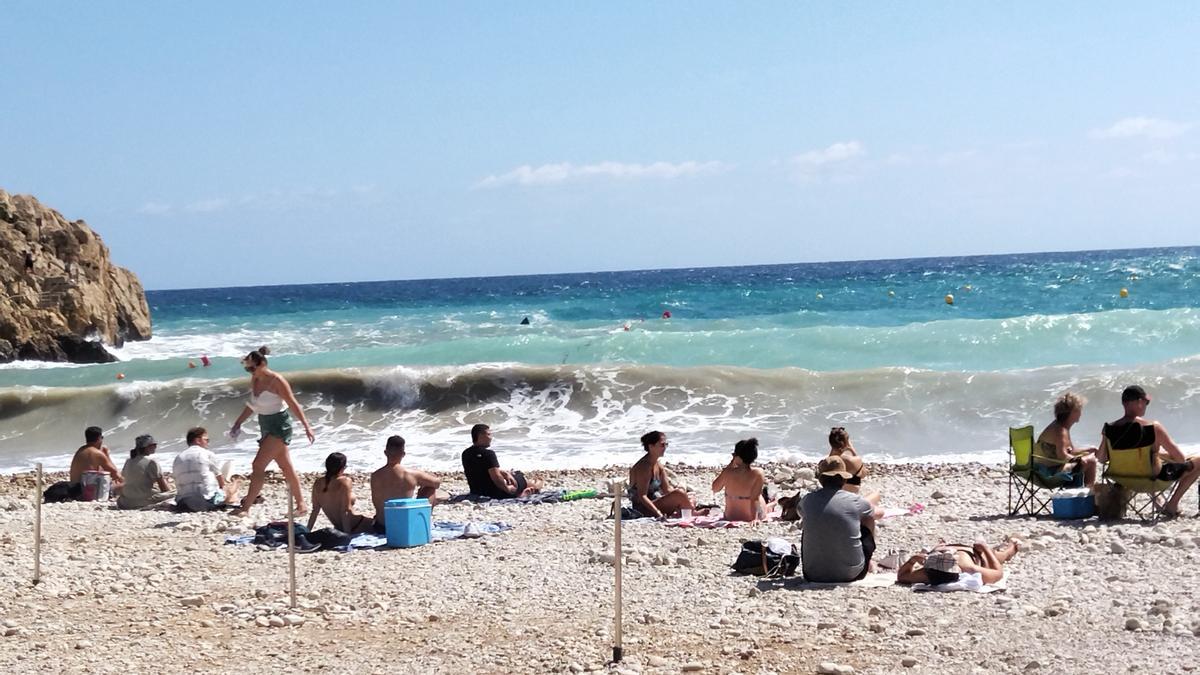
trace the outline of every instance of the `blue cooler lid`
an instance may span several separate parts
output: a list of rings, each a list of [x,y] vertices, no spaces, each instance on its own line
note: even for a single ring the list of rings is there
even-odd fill
[[[408,508],[429,506],[430,504],[428,499],[422,498],[405,498],[403,499],[393,499],[385,501],[385,508]]]

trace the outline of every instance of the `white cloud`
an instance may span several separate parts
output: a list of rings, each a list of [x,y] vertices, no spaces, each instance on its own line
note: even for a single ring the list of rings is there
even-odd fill
[[[139,213],[150,215],[163,215],[169,213],[172,207],[168,204],[160,203],[151,201],[143,204],[138,210]]]
[[[654,162],[645,164],[606,161],[592,164],[576,165],[568,162],[545,164],[539,166],[523,165],[499,175],[489,175],[475,184],[477,188],[497,187],[514,184],[526,186],[551,185],[573,180],[597,177],[620,179],[638,179],[642,178],[669,179],[716,173],[726,169],[727,165],[719,161]]]
[[[865,155],[866,151],[862,143],[855,140],[844,142],[837,142],[823,149],[808,151],[792,157],[792,163],[803,169],[815,170],[822,167],[849,162]]]
[[[229,204],[229,200],[222,198],[214,198],[197,201],[187,205],[186,210],[195,213],[211,213],[226,208]]]
[[[1187,132],[1194,125],[1169,120],[1146,117],[1130,117],[1119,120],[1112,125],[1104,129],[1094,130],[1091,134],[1092,138],[1103,139],[1115,139],[1142,138],[1159,140],[1177,137]]]

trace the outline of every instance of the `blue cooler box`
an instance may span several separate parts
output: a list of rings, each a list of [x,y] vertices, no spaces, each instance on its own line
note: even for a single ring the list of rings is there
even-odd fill
[[[1064,490],[1052,498],[1052,513],[1055,518],[1064,519],[1081,519],[1090,517],[1095,514],[1095,504],[1093,495],[1088,490]]]
[[[395,499],[386,501],[384,507],[384,516],[387,544],[392,547],[413,547],[429,543],[431,535],[431,506],[429,500],[422,498],[411,498],[409,499]]]

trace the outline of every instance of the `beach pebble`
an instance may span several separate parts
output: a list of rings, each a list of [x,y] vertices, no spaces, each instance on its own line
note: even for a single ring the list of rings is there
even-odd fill
[[[947,496],[939,490],[935,490],[930,496],[932,499],[939,500],[943,499]]]
[[[255,619],[256,625],[260,627],[270,627],[270,622],[267,616],[260,616]]]
[[[1147,622],[1137,617],[1130,617],[1126,619],[1125,625],[1125,629],[1131,631],[1137,631],[1146,629],[1148,626]]]
[[[705,666],[704,664],[697,662],[689,662],[681,665],[681,672],[696,672],[704,670]]]
[[[654,655],[650,655],[647,660],[647,665],[658,668],[662,668],[668,666],[668,661],[664,658],[660,656]]]
[[[918,659],[911,657],[904,657],[901,662],[901,666],[908,668],[915,667],[918,663]]]
[[[1122,554],[1126,553],[1126,547],[1119,541],[1111,541],[1109,548],[1110,552],[1114,554]]]
[[[284,622],[289,626],[301,626],[305,624],[305,619],[299,615],[293,614],[289,614],[282,617]]]
[[[271,627],[284,627],[288,624],[283,617],[273,615],[268,618],[268,625]]]
[[[192,596],[186,597],[180,600],[180,605],[187,607],[199,607],[204,604],[204,597],[196,595],[198,596]]]
[[[93,648],[93,643],[87,640],[80,640],[73,646],[77,650],[85,650]]]
[[[905,634],[910,637],[921,636],[926,635],[926,630],[919,628],[913,628],[907,630]]]

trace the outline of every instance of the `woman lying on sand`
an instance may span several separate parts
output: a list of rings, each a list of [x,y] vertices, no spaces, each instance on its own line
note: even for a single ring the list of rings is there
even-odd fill
[[[1003,565],[1019,551],[1019,543],[1014,540],[994,549],[979,541],[972,545],[938,543],[930,553],[918,553],[902,564],[897,572],[897,583],[904,584],[922,583],[932,585],[943,585],[967,580],[962,576],[978,574],[982,584],[993,584],[1004,578]]]
[[[751,466],[758,456],[758,442],[755,437],[736,442],[733,452],[733,458],[712,483],[713,493],[725,489],[725,500],[724,519],[731,521],[744,521],[753,522],[765,518],[765,502],[763,496],[765,476],[762,470]]]

